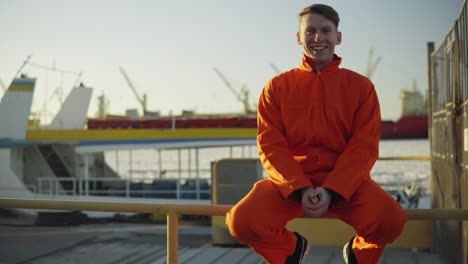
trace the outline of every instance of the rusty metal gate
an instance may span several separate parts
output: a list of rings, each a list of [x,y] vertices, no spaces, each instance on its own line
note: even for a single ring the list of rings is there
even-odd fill
[[[442,42],[436,49],[433,43],[428,43],[429,89],[429,98],[428,102],[430,131],[431,160],[432,208],[468,208],[468,28],[467,1],[465,0],[459,17]],[[447,263],[459,263],[468,264],[468,221],[437,221],[434,225],[434,242],[433,249],[438,252],[446,259]]]

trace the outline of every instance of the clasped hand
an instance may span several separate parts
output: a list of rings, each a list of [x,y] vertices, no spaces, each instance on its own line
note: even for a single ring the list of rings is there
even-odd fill
[[[321,216],[327,212],[331,202],[332,198],[330,194],[325,188],[319,187],[310,187],[302,191],[301,202],[301,206],[305,213],[310,216],[317,217]]]

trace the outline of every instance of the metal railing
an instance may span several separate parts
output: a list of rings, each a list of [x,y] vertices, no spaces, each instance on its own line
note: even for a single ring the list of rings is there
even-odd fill
[[[206,183],[211,186],[211,179],[204,177],[195,178],[191,177],[166,178],[142,177],[125,178],[105,177],[74,178],[66,177],[41,177],[37,179],[37,187],[32,191],[42,195],[48,195],[52,199],[61,195],[82,196],[88,196],[92,195],[109,197],[144,198],[185,199],[208,200],[211,194],[211,187],[209,190],[201,188],[201,183]],[[385,183],[379,182],[383,189],[395,197],[403,198],[402,202],[402,206],[407,207],[413,207],[415,203],[406,199],[405,193],[408,186],[413,185],[414,181],[395,183]],[[174,189],[155,190],[153,189],[140,187],[140,189],[133,188],[132,184],[146,184],[161,180],[175,181],[176,185]],[[430,161],[430,157],[426,156],[397,156],[393,157],[380,157],[379,161],[393,162],[394,161]],[[183,190],[184,181],[190,181],[194,182],[194,189]],[[421,194],[427,194],[429,187],[425,184],[419,184],[421,190]],[[106,189],[100,189],[96,186],[101,186],[107,184]],[[69,185],[69,188],[65,189],[61,185],[65,183]],[[203,169],[199,168],[200,171],[206,172],[207,169]],[[265,171],[263,177],[266,178]]]
[[[139,183],[143,183],[146,181],[136,181],[128,179],[114,178],[100,178],[96,177],[85,179],[80,178],[58,177],[41,177],[37,179],[37,188],[38,194],[49,195],[51,198],[59,195],[84,196],[94,195],[113,196],[118,196],[122,193],[126,198],[132,197],[132,194],[146,195],[155,194],[153,195],[164,194],[173,194],[175,199],[184,199],[184,194],[193,194],[197,200],[202,199],[202,194],[211,194],[211,190],[202,190],[200,183],[208,183],[212,180],[206,179],[183,178],[171,179],[164,179],[166,180],[175,182],[175,190],[156,190],[148,189],[136,190],[131,188],[131,184]],[[97,183],[103,183],[105,182],[110,182],[118,184],[112,187],[124,187],[124,189],[113,189],[99,190],[92,187],[97,185]],[[195,183],[195,190],[183,190],[184,182],[188,181],[191,181]],[[64,190],[61,185],[62,182],[71,182],[71,190]],[[156,197],[142,197],[145,198],[158,198]]]
[[[114,212],[137,213],[166,214],[167,218],[167,263],[175,264],[178,263],[178,235],[179,215],[186,215],[224,216],[232,207],[232,205],[204,205],[182,204],[161,204],[122,202],[71,201],[59,200],[18,199],[9,198],[0,198],[0,208],[21,208],[36,209],[59,210],[86,211]],[[405,211],[409,219],[413,220],[452,221],[464,221],[468,220],[468,209],[406,209]]]

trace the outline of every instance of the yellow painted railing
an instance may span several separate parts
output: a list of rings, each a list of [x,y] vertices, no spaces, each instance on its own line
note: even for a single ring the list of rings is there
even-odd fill
[[[225,215],[233,205],[203,205],[181,204],[155,204],[146,202],[116,202],[56,200],[0,198],[0,208],[17,208],[40,209],[54,210],[83,211],[117,212],[138,213],[167,214],[167,263],[178,263],[178,215],[205,215],[214,216]],[[464,221],[468,220],[468,209],[406,209],[406,213],[411,220],[442,220]]]

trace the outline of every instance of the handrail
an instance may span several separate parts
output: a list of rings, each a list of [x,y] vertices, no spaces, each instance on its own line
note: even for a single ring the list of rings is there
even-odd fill
[[[0,208],[18,208],[41,209],[56,210],[87,211],[117,212],[138,213],[167,214],[171,211],[180,215],[217,215],[215,216],[225,215],[231,209],[233,205],[209,204],[199,204],[195,205],[191,204],[182,204],[160,203],[158,204],[146,202],[126,202],[104,201],[50,200],[46,199],[0,198]],[[468,209],[405,209],[408,218],[412,220],[426,220],[449,221],[461,221],[468,220]]]
[[[66,200],[36,199],[11,198],[0,198],[0,208],[17,208],[40,209],[57,210],[80,211],[91,211],[114,212],[139,213],[166,214],[170,212],[174,212],[183,215],[224,215],[231,209],[232,205],[207,205],[202,204],[198,205],[188,204],[179,204],[161,203],[157,204],[148,202],[129,202],[125,201],[119,202],[114,201]]]
[[[392,157],[379,157],[378,160],[385,161],[430,161],[431,159],[431,157],[427,156],[396,156]]]
[[[165,203],[157,204],[146,202],[125,202],[95,201],[52,200],[6,198],[0,198],[0,208],[20,208],[37,209],[60,210],[83,211],[120,212],[140,213],[167,214],[167,263],[178,263],[178,215],[225,215],[232,207],[232,205],[203,205],[175,204]],[[468,209],[405,209],[408,218],[412,220],[437,220],[442,221],[447,220],[460,221],[464,221],[468,220]]]

